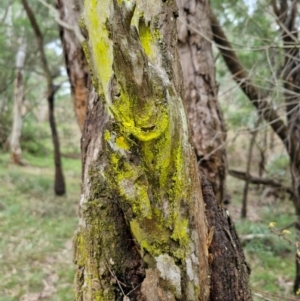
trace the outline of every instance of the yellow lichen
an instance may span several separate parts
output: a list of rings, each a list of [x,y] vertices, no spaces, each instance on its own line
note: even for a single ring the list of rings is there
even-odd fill
[[[151,57],[153,53],[153,49],[152,48],[154,44],[155,43],[151,32],[149,27],[146,26],[144,22],[141,22],[139,27],[139,31],[141,44],[145,52],[148,57]]]
[[[106,130],[104,135],[104,139],[107,141],[109,141],[111,138],[111,133],[110,132]]]
[[[173,234],[172,232],[171,238],[179,242],[181,246],[185,246],[187,245],[189,240],[188,231],[188,223],[187,219],[185,219],[181,220],[178,214],[175,214],[175,220]]]
[[[91,0],[89,1],[84,1],[85,21],[86,26],[89,33],[89,41],[91,50],[93,54],[93,69],[96,77],[94,80],[100,81],[102,87],[106,96],[106,100],[109,101],[108,92],[108,87],[110,79],[113,73],[112,69],[113,59],[112,41],[109,39],[106,26],[106,22],[109,18],[110,12],[110,8],[111,0],[103,0],[99,1],[95,0]]]
[[[129,146],[130,147],[127,142],[125,138],[121,136],[122,137],[117,137],[116,140],[116,144],[118,148],[126,150],[129,150]]]

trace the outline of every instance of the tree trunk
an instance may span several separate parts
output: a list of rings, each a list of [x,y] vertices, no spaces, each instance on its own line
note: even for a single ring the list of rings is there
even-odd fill
[[[178,46],[186,91],[185,98],[188,114],[189,122],[191,126],[193,143],[196,151],[197,159],[201,169],[212,185],[217,201],[221,203],[224,199],[226,171],[227,166],[225,145],[226,137],[226,132],[223,117],[217,99],[217,90],[215,80],[215,71],[211,43],[206,38],[212,39],[209,1],[185,0],[176,0],[179,8],[178,31]],[[199,35],[200,31],[204,35]]]
[[[52,139],[54,148],[54,157],[55,173],[55,177],[54,190],[56,195],[60,196],[65,194],[65,182],[63,173],[62,168],[61,160],[60,147],[58,135],[57,131],[56,126],[54,111],[55,94],[58,88],[58,87],[53,86],[52,90],[50,91],[47,99],[48,103],[49,115],[49,122],[52,135]]]
[[[60,29],[60,34],[63,47],[66,67],[69,78],[75,113],[81,133],[83,129],[86,111],[86,105],[88,97],[88,92],[89,74],[88,65],[81,44],[74,31],[72,31],[61,26]],[[81,10],[82,12],[81,2],[73,0],[56,0],[56,5],[59,10],[61,20],[74,27],[78,26]]]
[[[74,239],[76,272],[76,299],[81,301],[108,300],[158,301],[173,300],[211,300],[209,250],[214,234],[213,227],[208,230],[198,168],[190,141],[186,115],[182,100],[184,96],[182,75],[176,47],[177,43],[175,18],[178,14],[176,5],[173,1],[164,2],[156,0],[130,2],[85,0],[84,17],[89,38],[84,47],[93,68],[95,90],[90,93],[83,136],[83,179],[79,229]],[[233,300],[251,300],[247,290],[242,299],[243,287],[231,285],[231,289],[235,291],[238,298]],[[219,282],[227,284],[230,274],[220,274]],[[226,252],[225,248],[219,245],[222,252]],[[241,258],[240,249],[236,254]],[[215,289],[215,294],[222,293]]]
[[[240,242],[232,220],[231,219],[227,210],[225,211],[215,199],[211,185],[202,173],[202,185],[203,197],[206,207],[206,215],[210,231],[214,233],[209,248],[209,261],[211,272],[211,276],[210,301],[248,301],[252,300],[251,293],[248,283],[250,268],[247,263],[244,256],[241,243]]]
[[[65,184],[64,177],[62,169],[58,134],[56,129],[56,125],[54,115],[54,106],[55,94],[59,87],[54,85],[53,81],[53,77],[50,71],[46,55],[44,50],[43,37],[40,29],[34,14],[31,8],[26,0],[22,0],[22,3],[25,10],[30,21],[31,25],[36,37],[38,49],[40,54],[41,59],[41,63],[45,76],[47,83],[47,97],[49,112],[49,122],[51,130],[54,152],[55,174],[55,179],[54,190],[56,195],[60,196],[65,194]]]
[[[13,123],[11,135],[10,140],[10,144],[12,159],[13,163],[20,165],[23,165],[21,154],[20,140],[21,136],[22,128],[22,113],[21,108],[22,110],[23,96],[23,70],[25,61],[26,51],[26,41],[22,40],[16,56],[16,72],[14,92],[14,100],[13,119]]]

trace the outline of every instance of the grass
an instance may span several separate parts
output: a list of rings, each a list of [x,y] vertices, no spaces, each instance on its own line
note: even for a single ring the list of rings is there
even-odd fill
[[[227,180],[229,188],[233,196],[232,203],[228,209],[232,213],[238,233],[242,239],[243,243],[244,250],[247,260],[251,267],[252,271],[250,278],[252,292],[264,295],[266,299],[254,296],[253,301],[266,300],[286,300],[284,297],[295,298],[292,291],[295,274],[295,247],[285,240],[270,232],[269,225],[270,222],[276,222],[276,228],[281,229],[291,224],[295,220],[295,215],[292,202],[287,199],[279,199],[275,201],[272,199],[261,199],[262,192],[258,189],[252,189],[248,196],[248,219],[240,219],[241,199],[240,191],[242,191],[243,182],[238,182],[229,176]],[[295,237],[294,228],[290,228],[291,234],[287,234],[286,237],[293,241]],[[249,234],[254,234],[254,239],[243,241],[243,237]],[[255,238],[256,234],[264,236]]]
[[[53,158],[50,144],[39,142],[45,147],[34,155],[24,152],[23,157],[28,165],[24,167],[20,167],[12,165],[8,154],[0,152],[0,231],[1,235],[0,244],[0,301],[33,301],[37,300],[70,301],[74,299],[73,285],[74,271],[72,260],[72,238],[76,229],[78,220],[77,213],[80,191],[81,165],[80,160],[63,157],[63,164],[67,187],[67,195],[63,197],[56,197],[53,192]],[[275,221],[278,228],[283,228],[295,219],[292,203],[284,198],[276,201],[269,197],[263,199],[261,190],[251,187],[249,194],[248,219],[243,220],[239,218],[242,196],[243,182],[232,178],[228,176],[227,181],[228,192],[232,197],[232,202],[229,209],[241,238],[249,234],[263,234],[265,237],[255,238],[243,242],[244,250],[252,271],[250,280],[253,293],[262,293],[270,300],[283,300],[287,297],[293,297],[292,288],[295,273],[294,248],[288,242],[270,233],[268,227],[269,223]],[[76,153],[76,140],[72,145],[64,139],[62,139],[62,153]],[[242,154],[234,154],[234,158],[236,167],[241,166],[243,158]],[[255,295],[254,301],[266,300]],[[293,230],[289,237],[293,240],[294,235]],[[278,297],[269,294],[281,295],[285,297]]]
[[[72,238],[77,225],[77,208],[80,192],[80,176],[81,168],[80,160],[62,158],[67,186],[67,195],[63,197],[55,197],[53,190],[53,158],[50,154],[45,157],[35,157],[28,154],[23,154],[28,165],[24,167],[11,165],[7,154],[0,153],[0,231],[1,235],[0,246],[0,301],[13,301],[17,300],[30,301],[38,300],[38,296],[44,300],[62,301],[74,299],[73,285],[74,269],[72,261]]]

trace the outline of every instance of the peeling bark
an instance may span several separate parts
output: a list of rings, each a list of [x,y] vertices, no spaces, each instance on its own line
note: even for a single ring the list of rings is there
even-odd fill
[[[202,32],[205,37],[212,38],[210,19],[209,13],[210,13],[209,1],[185,0],[177,0],[179,11],[179,18],[177,23],[178,29],[178,48],[181,60],[186,93],[185,98],[188,114],[189,121],[192,131],[193,142],[200,168],[204,173],[212,185],[216,197],[219,203],[223,201],[225,190],[225,182],[227,165],[226,156],[226,151],[224,147],[226,139],[226,131],[222,114],[217,99],[217,90],[215,80],[215,72],[212,52],[211,43],[198,33]]]
[[[89,72],[87,63],[82,46],[75,33],[75,32],[61,26],[60,29],[60,34],[64,52],[65,63],[70,82],[75,114],[81,131],[82,133],[84,124],[86,111],[86,104],[88,99],[89,81]],[[82,11],[81,2],[77,0],[56,0],[56,5],[60,13],[61,20],[74,27],[79,23],[80,15]]]

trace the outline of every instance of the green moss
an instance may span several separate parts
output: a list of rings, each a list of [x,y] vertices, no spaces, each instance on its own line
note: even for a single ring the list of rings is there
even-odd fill
[[[142,218],[151,218],[152,213],[151,210],[151,206],[148,194],[148,185],[147,181],[143,178],[143,171],[139,167],[135,165],[125,161],[120,153],[116,152],[115,153],[111,147],[112,141],[111,139],[107,145],[107,148],[111,150],[109,152],[109,156],[110,166],[106,169],[107,178],[110,179],[110,185],[118,191],[120,195],[124,197],[126,201],[130,204],[133,214]],[[122,137],[123,146],[122,150],[124,150],[124,146],[129,147],[127,143],[124,142],[124,137]],[[117,137],[116,141],[120,140],[121,137]],[[117,147],[119,145],[115,142]]]

